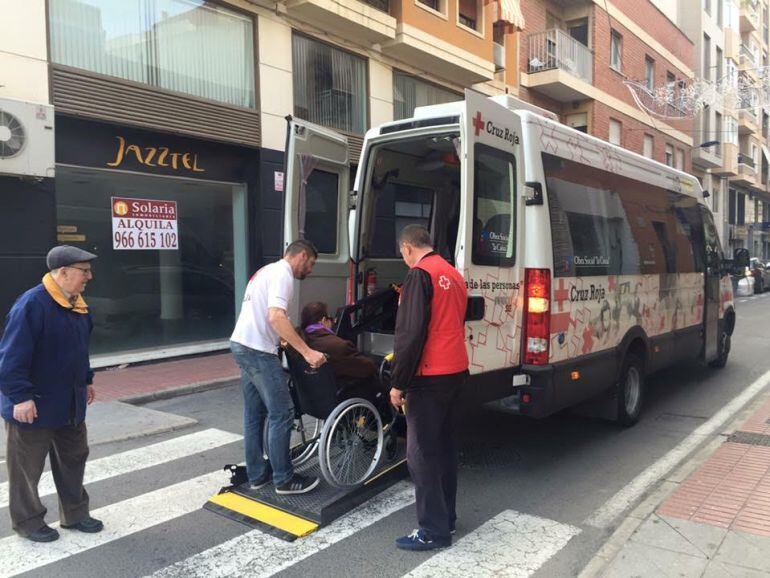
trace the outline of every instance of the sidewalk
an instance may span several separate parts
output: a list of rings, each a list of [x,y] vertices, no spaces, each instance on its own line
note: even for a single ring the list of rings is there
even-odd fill
[[[93,379],[98,401],[116,400],[134,403],[141,403],[229,385],[240,378],[240,372],[230,352],[224,353],[120,368],[109,369],[97,371]]]
[[[770,396],[764,394],[750,409],[749,418],[734,422],[734,430],[711,443],[676,474],[663,482],[662,486],[628,517],[582,573],[581,577],[597,576],[606,577],[648,576],[719,577],[725,576],[770,577]]]

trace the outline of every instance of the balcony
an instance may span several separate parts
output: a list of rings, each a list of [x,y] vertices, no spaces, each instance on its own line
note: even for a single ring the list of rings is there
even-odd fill
[[[731,28],[725,28],[724,31],[725,35],[724,44],[724,57],[738,61],[740,56],[740,51],[742,44],[742,40],[738,30]]]
[[[565,102],[584,99],[592,93],[592,81],[593,55],[587,47],[560,29],[550,29],[528,35],[527,74],[522,76],[522,84],[538,91],[558,101]]]
[[[738,145],[731,143],[723,143],[720,145],[722,154],[720,158],[720,164],[712,169],[711,173],[725,177],[734,176],[738,174],[738,156],[739,152]]]
[[[286,4],[286,11],[289,16],[313,25],[323,30],[331,32],[360,43],[381,43],[395,38],[397,22],[395,18],[389,14],[390,6],[389,0],[289,0]]]
[[[757,117],[753,109],[747,108],[739,111],[738,120],[738,124],[739,134],[753,134],[758,132],[759,128]]]
[[[696,147],[692,148],[692,164],[705,169],[718,167],[722,164],[721,151],[718,145],[706,148]]]
[[[737,176],[730,180],[737,185],[750,186],[757,186],[757,173],[754,160],[748,155],[741,153],[739,153],[737,158],[738,166]]]
[[[740,32],[750,32],[757,31],[760,25],[759,20],[759,13],[757,7],[757,3],[750,0],[744,0],[741,2],[740,15]]]

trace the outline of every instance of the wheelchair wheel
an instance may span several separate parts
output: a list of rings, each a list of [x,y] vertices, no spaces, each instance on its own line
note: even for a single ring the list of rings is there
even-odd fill
[[[343,402],[335,408],[326,421],[321,436],[319,451],[319,463],[323,477],[330,485],[336,488],[352,487],[363,483],[376,469],[383,451],[384,441],[382,420],[376,409],[369,401],[359,398],[353,398]]]
[[[324,421],[305,414],[299,418],[295,419],[292,428],[290,444],[290,454],[293,466],[297,467],[305,463],[314,455],[317,449]],[[268,423],[266,419],[263,428],[263,458],[268,461]]]

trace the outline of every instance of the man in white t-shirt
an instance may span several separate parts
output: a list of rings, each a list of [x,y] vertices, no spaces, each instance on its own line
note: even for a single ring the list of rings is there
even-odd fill
[[[302,280],[311,273],[317,257],[317,251],[311,242],[299,239],[289,245],[282,259],[261,268],[251,279],[246,289],[241,311],[231,338],[231,349],[241,370],[242,391],[244,400],[244,438],[248,484],[251,489],[258,489],[273,482],[277,494],[300,494],[308,492],[318,485],[320,480],[294,473],[290,456],[290,438],[294,417],[294,409],[286,378],[277,353],[280,339],[284,340],[305,358],[311,367],[317,368],[327,360],[323,354],[308,347],[296,332],[286,314],[293,295],[294,279]],[[265,418],[268,422],[268,461],[263,458],[263,431]]]

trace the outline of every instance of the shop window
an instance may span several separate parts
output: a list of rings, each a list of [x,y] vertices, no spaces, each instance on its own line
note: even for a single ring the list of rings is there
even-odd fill
[[[297,117],[322,125],[349,132],[362,133],[366,131],[367,107],[367,79],[365,59],[309,38],[297,34],[293,35],[293,68],[294,112]]]
[[[652,159],[654,154],[654,137],[645,133],[643,143],[643,156]]]
[[[423,81],[415,77],[399,72],[394,72],[393,96],[394,104],[394,120],[398,120],[412,117],[415,107],[463,100],[463,95],[449,90]]]
[[[251,18],[213,3],[197,0],[49,0],[49,12],[51,60],[56,63],[243,107],[255,107],[254,22]]]
[[[305,238],[313,242],[320,254],[337,254],[337,239],[339,207],[339,175],[321,170],[315,169],[308,178],[306,188],[306,207],[304,228]]]
[[[622,124],[618,121],[614,119],[610,119],[609,124],[609,136],[608,140],[610,143],[618,146],[622,146]]]
[[[515,160],[513,156],[494,148],[477,143],[474,150],[475,158],[474,181],[474,219],[472,253],[473,264],[500,267],[511,267],[515,262],[515,215],[514,206],[516,177]]]

